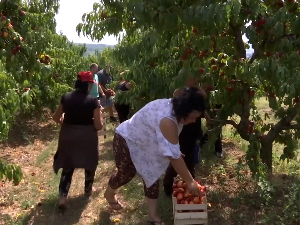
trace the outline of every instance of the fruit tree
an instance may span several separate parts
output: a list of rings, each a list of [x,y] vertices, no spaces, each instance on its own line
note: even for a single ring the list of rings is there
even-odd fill
[[[300,15],[297,0],[264,0],[206,0],[198,1],[186,0],[146,1],[138,0],[118,1],[102,0],[101,4],[95,3],[92,11],[83,15],[83,22],[77,26],[78,32],[97,40],[102,39],[106,34],[115,35],[125,31],[126,35],[114,51],[115,57],[130,69],[129,78],[134,80],[137,85],[132,93],[131,102],[135,105],[142,105],[142,101],[146,102],[156,98],[170,96],[174,89],[183,85],[183,81],[188,75],[198,77],[206,84],[206,88],[210,95],[210,105],[222,104],[222,108],[217,113],[215,120],[220,125],[230,124],[234,127],[243,139],[249,141],[249,148],[247,154],[248,163],[253,172],[257,172],[260,161],[266,164],[271,173],[272,167],[272,147],[274,142],[283,143],[285,147],[281,159],[292,158],[300,135],[300,120],[298,116],[300,111],[299,95],[300,79],[300,41],[299,37]],[[265,96],[277,120],[275,123],[268,122],[269,111],[263,115],[259,114],[256,106],[257,100]],[[250,59],[246,57],[246,50],[251,44],[255,52]],[[243,34],[250,40],[246,43],[243,38]]]
[[[33,0],[28,1],[14,0],[2,0],[0,3],[1,20],[0,25],[0,141],[6,140],[8,133],[14,122],[15,117],[23,113],[27,113],[47,107],[54,109],[57,105],[62,94],[70,90],[73,86],[76,75],[80,70],[87,70],[90,64],[89,59],[83,56],[86,50],[86,46],[78,46],[68,41],[66,37],[56,33],[55,15],[59,9],[58,0],[47,0],[43,1]],[[19,167],[0,162],[0,179],[4,176],[9,180],[13,180],[17,184],[23,176]]]

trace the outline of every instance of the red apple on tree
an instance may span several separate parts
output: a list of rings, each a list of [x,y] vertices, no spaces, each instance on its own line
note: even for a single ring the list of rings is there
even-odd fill
[[[206,55],[206,51],[202,51],[199,55],[199,58],[204,58]]]
[[[200,74],[204,73],[205,69],[204,71],[204,68],[199,68],[199,72]]]
[[[190,55],[192,52],[192,50],[191,49],[187,49],[185,52],[186,55]]]
[[[230,87],[226,86],[228,87],[225,87],[225,89],[228,93],[232,93],[234,90],[234,88]]]
[[[187,55],[185,54],[181,56],[182,61],[183,60],[186,60],[187,59]]]
[[[20,12],[20,16],[25,16],[26,12],[25,14],[25,11],[21,10]]]
[[[195,34],[199,33],[198,32],[197,28],[193,28],[192,32]]]
[[[213,64],[212,69],[216,71],[217,69],[218,71],[218,68],[215,64],[214,66]]]
[[[271,98],[275,98],[275,94],[273,93],[269,93],[269,97]]]
[[[208,85],[208,87],[207,85],[205,89],[207,89],[205,90],[209,92],[213,90],[213,87],[211,85]]]

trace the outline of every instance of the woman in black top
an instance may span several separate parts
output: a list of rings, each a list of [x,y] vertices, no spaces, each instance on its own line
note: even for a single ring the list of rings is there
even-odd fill
[[[128,118],[129,113],[130,109],[130,105],[129,104],[119,103],[116,102],[115,104],[115,108],[118,114],[119,119],[120,123],[121,123],[127,120]],[[121,80],[118,84],[115,89],[117,91],[127,91],[131,89],[132,88],[132,84],[131,83],[127,81],[122,79],[122,75],[125,73],[123,72],[120,74]]]
[[[184,126],[179,136],[179,140],[180,150],[184,156],[184,160],[191,175],[195,178],[195,165],[194,161],[195,153],[195,148],[198,140],[202,137],[203,133],[201,126],[201,119],[202,118],[198,117],[195,122]],[[172,187],[174,178],[177,176],[177,173],[170,163],[166,171],[163,183],[165,194],[170,197],[174,189]],[[198,80],[190,77],[187,80],[185,84],[186,87],[194,87],[199,89],[199,91],[205,99],[207,96],[203,89],[199,88],[198,84]],[[174,91],[174,96],[182,95],[184,89],[178,89]],[[210,118],[206,111],[204,116],[208,123],[210,123]]]
[[[102,129],[102,125],[100,115],[100,106],[97,99],[94,98],[88,94],[89,87],[89,83],[93,82],[92,74],[88,72],[80,72],[75,85],[75,91],[66,94],[62,96],[61,101],[53,117],[54,122],[61,123],[61,128],[58,143],[58,148],[54,158],[53,168],[56,174],[61,167],[63,169],[60,182],[59,189],[60,198],[59,201],[59,208],[64,209],[66,206],[67,195],[70,187],[73,173],[75,168],[85,168],[85,192],[86,196],[91,195],[95,172],[98,164],[98,138],[97,131]]]

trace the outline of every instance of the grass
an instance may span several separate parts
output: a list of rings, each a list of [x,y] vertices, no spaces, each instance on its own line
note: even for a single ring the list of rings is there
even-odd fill
[[[105,189],[109,178],[115,167],[112,146],[113,133],[116,125],[109,123],[107,127],[108,131],[107,139],[100,138],[99,165],[96,173],[94,186],[98,189],[88,201],[83,195],[84,175],[83,170],[75,170],[69,195],[69,209],[61,216],[56,209],[58,198],[58,187],[60,176],[53,173],[52,162],[57,145],[57,130],[50,135],[43,133],[43,137],[51,136],[52,140],[43,139],[42,143],[37,141],[31,135],[26,135],[28,145],[13,146],[19,151],[10,151],[9,145],[6,146],[10,153],[11,158],[18,158],[24,174],[24,179],[17,187],[9,183],[5,183],[4,187],[0,187],[0,224],[11,225],[69,225],[73,224],[92,225],[110,225],[114,224],[131,225],[144,225],[147,218],[147,210],[144,199],[142,179],[137,175],[131,182],[120,189],[118,197],[125,204],[125,208],[120,213],[112,212],[108,207],[103,197],[103,193]],[[289,162],[278,160],[282,151],[282,146],[274,145],[274,175],[270,181],[262,180],[258,182],[252,179],[251,174],[245,160],[245,154],[248,144],[235,134],[230,126],[225,126],[223,130],[223,147],[226,153],[226,159],[218,159],[213,156],[213,152],[204,152],[201,156],[202,164],[197,166],[197,177],[209,187],[208,200],[211,204],[209,211],[209,225],[254,225],[258,224],[273,225],[300,225],[300,186],[299,163],[296,159]],[[173,225],[172,210],[172,203],[170,199],[161,194],[159,198],[159,213],[167,225]],[[262,100],[258,103],[259,112],[269,111],[266,102]],[[275,120],[270,113],[270,120]]]

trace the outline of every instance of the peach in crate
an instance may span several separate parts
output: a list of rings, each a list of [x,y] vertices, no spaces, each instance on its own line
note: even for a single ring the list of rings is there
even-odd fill
[[[205,186],[201,185],[199,181],[197,182],[199,189],[201,193],[201,196],[194,196],[190,194],[185,183],[181,180],[176,180],[173,185],[173,207],[174,225],[178,225],[199,224],[203,224],[207,225],[208,221],[207,202],[205,190]]]

